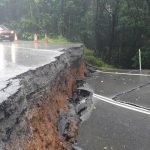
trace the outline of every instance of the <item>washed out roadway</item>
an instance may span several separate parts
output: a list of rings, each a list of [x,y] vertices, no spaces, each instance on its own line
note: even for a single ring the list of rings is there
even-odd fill
[[[149,87],[150,78],[149,71],[142,71],[144,72],[125,70],[119,70],[112,72],[114,71],[98,72],[94,73],[92,77],[88,78],[87,81],[94,90],[95,94],[104,96],[111,100],[114,99],[114,103],[110,103],[103,100],[99,98],[94,98],[96,109],[94,109],[89,119],[81,124],[79,131],[79,134],[77,139],[79,146],[85,150],[150,150],[150,117],[149,113],[143,113],[139,111],[135,111],[132,107],[128,109],[121,106],[115,105],[115,101],[119,101],[124,103],[128,103],[129,106],[135,103],[135,107],[140,106],[143,108],[150,108],[150,99],[149,101],[150,93],[150,85]]]

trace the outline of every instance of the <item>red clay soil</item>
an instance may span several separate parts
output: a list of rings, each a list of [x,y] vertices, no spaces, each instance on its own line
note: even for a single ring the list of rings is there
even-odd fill
[[[85,66],[83,62],[82,63],[81,61],[80,66],[74,66],[71,68],[60,77],[56,80],[53,86],[49,92],[49,94],[45,100],[38,106],[31,109],[28,113],[28,119],[31,124],[32,130],[32,134],[31,136],[24,145],[23,150],[70,150],[71,148],[71,143],[64,140],[59,134],[57,130],[57,121],[60,109],[61,110],[62,109],[67,111],[66,102],[67,99],[72,93],[75,89],[75,80],[79,78],[84,78],[85,68]],[[35,97],[39,95],[41,93],[36,93]],[[74,133],[69,133],[72,134]]]

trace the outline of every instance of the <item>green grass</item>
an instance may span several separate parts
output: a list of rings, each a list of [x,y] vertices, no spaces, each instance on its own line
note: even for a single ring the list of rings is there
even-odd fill
[[[96,56],[95,52],[89,49],[85,48],[84,51],[84,58],[87,63],[99,68],[100,69],[113,69],[114,67],[113,66],[106,63],[100,58]]]
[[[61,36],[56,36],[58,37],[48,37],[48,41],[51,42],[59,42],[67,43],[71,42],[67,39]],[[43,37],[41,41],[44,41],[44,39]]]

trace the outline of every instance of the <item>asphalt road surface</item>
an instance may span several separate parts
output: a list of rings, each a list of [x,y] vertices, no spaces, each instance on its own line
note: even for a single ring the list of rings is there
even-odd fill
[[[55,56],[56,57],[62,54],[64,49],[70,47],[77,46],[77,44],[60,43],[42,44],[35,44],[32,42],[25,42],[21,41],[23,42],[12,43],[6,42],[0,42],[0,82],[14,76],[26,71],[30,69],[34,69],[41,66],[51,62],[55,60]]]
[[[95,108],[89,119],[83,122],[79,130],[78,143],[84,150],[150,150],[150,113],[146,111],[150,108],[150,99],[149,101],[150,93],[150,75],[149,71],[145,71],[141,72],[129,70],[117,70],[113,71],[101,72],[94,73],[92,77],[88,78],[87,81],[91,87],[98,96],[94,98],[96,109]],[[34,69],[55,60],[55,58],[63,53],[62,49],[74,46],[77,46],[70,44],[47,44],[49,45],[41,44],[33,44],[33,42],[22,42],[14,43],[4,42],[0,44],[0,90],[7,85],[7,80],[16,76],[17,75],[32,69]],[[122,104],[118,104],[116,101],[124,102]],[[137,110],[141,108],[136,107],[141,106],[144,110]],[[104,95],[107,99],[99,97]],[[129,106],[124,106],[125,101]],[[135,106],[130,107],[130,104],[135,104]]]
[[[92,89],[94,89],[95,94],[94,99],[96,109],[94,109],[89,119],[82,123],[79,130],[79,134],[77,140],[80,147],[84,150],[150,150],[150,110],[149,112],[150,104],[150,76],[149,71],[143,71],[143,72],[128,70],[117,70],[113,71],[98,72],[94,73],[92,77],[88,78],[87,81]]]
[[[65,52],[63,51],[71,47],[77,47],[82,44],[56,43],[58,44],[54,43],[44,44],[45,43],[34,44],[34,42],[31,42],[19,41],[15,43],[7,42],[0,42],[0,102],[2,102],[7,96],[6,91],[4,94],[3,90],[7,85],[9,80],[21,74],[30,70],[33,70],[37,68],[55,61],[55,57],[59,56]],[[14,83],[16,86],[11,89],[10,93],[14,93],[13,92],[14,89],[14,92],[18,85],[18,82]]]

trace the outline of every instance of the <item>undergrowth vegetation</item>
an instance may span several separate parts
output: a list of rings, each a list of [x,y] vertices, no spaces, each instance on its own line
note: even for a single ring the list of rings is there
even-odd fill
[[[61,42],[67,43],[71,42],[67,39],[61,36],[56,36],[54,37],[48,37],[48,41],[51,42]],[[42,37],[41,41],[44,41],[44,38]]]
[[[94,66],[99,68],[100,69],[113,69],[114,67],[113,66],[106,63],[100,58],[97,56],[95,52],[87,48],[85,48],[84,51],[84,58],[87,63]]]

